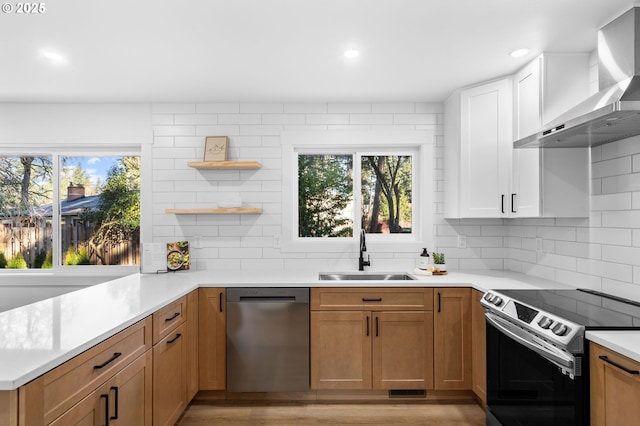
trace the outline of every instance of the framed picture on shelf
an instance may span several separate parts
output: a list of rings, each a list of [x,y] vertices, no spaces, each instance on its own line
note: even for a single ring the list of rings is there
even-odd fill
[[[226,161],[227,157],[229,138],[226,136],[207,136],[205,140],[204,161]]]

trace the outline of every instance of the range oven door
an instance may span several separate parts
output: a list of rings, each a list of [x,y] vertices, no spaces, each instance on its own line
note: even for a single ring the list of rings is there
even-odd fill
[[[487,312],[487,426],[499,425],[506,426],[517,425],[546,426],[555,425],[564,426],[588,424],[587,406],[588,390],[582,375],[571,376],[563,372],[561,365],[567,361],[559,358],[551,354],[546,354],[535,346],[522,341],[518,334],[524,332],[518,328],[511,330],[503,326],[502,321],[496,321],[493,314]],[[583,363],[581,356],[576,356],[574,362]]]

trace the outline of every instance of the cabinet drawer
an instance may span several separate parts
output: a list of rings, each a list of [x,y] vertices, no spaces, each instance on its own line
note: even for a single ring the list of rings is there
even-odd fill
[[[20,409],[24,424],[34,425],[41,424],[44,418],[44,424],[48,424],[86,396],[124,367],[151,348],[151,317],[147,318],[118,333],[112,337],[86,351],[19,389],[19,397],[22,406]]]
[[[177,326],[185,322],[186,318],[186,295],[154,313],[153,314],[153,343],[154,345],[169,334]]]
[[[311,288],[311,310],[359,310],[363,309],[382,310],[433,310],[433,288]]]

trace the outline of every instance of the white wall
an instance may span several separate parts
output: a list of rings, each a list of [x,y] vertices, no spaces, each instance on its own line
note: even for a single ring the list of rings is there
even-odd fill
[[[509,248],[505,268],[562,282],[579,287],[585,287],[618,295],[640,301],[640,136],[623,140],[592,148],[590,214],[589,219],[569,219],[519,220],[510,222],[506,243]],[[536,238],[542,238],[542,252],[536,252]]]

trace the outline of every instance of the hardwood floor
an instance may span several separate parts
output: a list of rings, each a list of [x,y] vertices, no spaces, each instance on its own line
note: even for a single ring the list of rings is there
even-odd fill
[[[390,404],[364,404],[342,403],[337,404],[317,403],[293,403],[289,404],[277,403],[258,404],[254,403],[204,402],[194,402],[187,409],[177,426],[228,425],[238,426],[243,425],[291,426],[310,425],[369,425],[441,425],[452,426],[485,425],[485,415],[483,409],[474,404]]]

